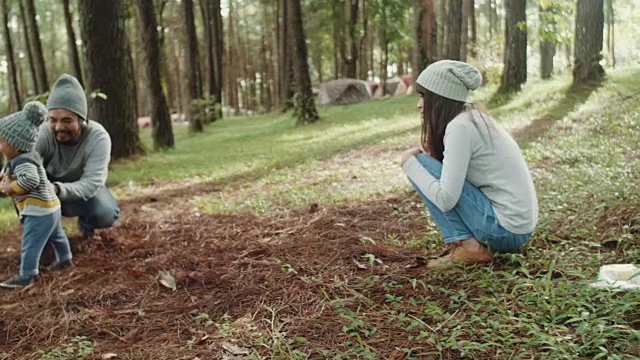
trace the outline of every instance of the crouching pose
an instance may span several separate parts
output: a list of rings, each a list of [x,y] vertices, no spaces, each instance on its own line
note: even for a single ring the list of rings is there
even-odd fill
[[[429,263],[427,267],[450,266],[456,262],[469,264],[491,261],[491,252],[515,252],[530,239],[538,220],[538,206],[535,189],[526,163],[516,142],[503,128],[487,115],[467,103],[469,91],[477,89],[481,83],[481,74],[474,66],[458,61],[442,60],[427,67],[417,78],[416,90],[421,95],[418,106],[422,114],[421,148],[410,149],[403,154],[401,161],[402,168],[413,186],[423,199],[432,217],[438,226],[450,251],[447,255]]]

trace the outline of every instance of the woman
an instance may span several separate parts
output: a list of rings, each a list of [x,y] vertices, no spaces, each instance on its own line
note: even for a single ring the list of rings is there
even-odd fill
[[[481,74],[476,68],[463,62],[444,60],[428,66],[417,79],[416,90],[421,96],[417,106],[422,114],[421,148],[410,149],[403,154],[401,161],[402,167],[415,189],[419,193],[439,228],[450,251],[447,255],[429,263],[427,267],[451,266],[456,263],[473,264],[492,260],[490,252],[514,252],[527,242],[532,235],[538,220],[538,205],[534,186],[526,163],[516,142],[505,130],[492,119],[467,103],[469,91],[477,89],[481,83]]]

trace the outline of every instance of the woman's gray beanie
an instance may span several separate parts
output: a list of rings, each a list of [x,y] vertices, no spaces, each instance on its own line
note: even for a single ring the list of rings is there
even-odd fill
[[[474,90],[480,87],[482,80],[482,76],[479,70],[475,67],[469,64],[463,62],[450,60],[441,60],[430,65],[418,76],[417,83],[432,92],[443,97],[463,102],[467,102],[469,93],[469,90]]]

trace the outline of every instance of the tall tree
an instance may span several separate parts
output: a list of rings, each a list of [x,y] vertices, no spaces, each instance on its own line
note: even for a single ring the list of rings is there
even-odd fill
[[[213,3],[209,0],[200,0],[200,7],[202,15],[203,29],[205,40],[205,45],[203,49],[205,54],[207,67],[207,87],[209,96],[215,97],[217,90],[217,86],[215,74],[214,55],[213,26],[212,14],[213,10]]]
[[[215,81],[217,85],[215,94],[216,102],[218,103],[222,103],[223,66],[224,40],[223,21],[221,13],[221,0],[212,0],[211,13],[212,27],[213,57]],[[221,112],[217,115],[221,118]]]
[[[193,0],[182,0],[182,13],[184,21],[184,29],[186,45],[187,60],[185,64],[186,80],[188,93],[187,96],[189,105],[193,101],[201,97],[198,84],[198,49],[194,17],[193,4]],[[189,132],[203,132],[203,125],[200,117],[188,110],[189,114]]]
[[[349,0],[347,1],[349,19],[348,24],[349,42],[350,46],[348,55],[343,51],[343,60],[346,70],[344,75],[348,78],[357,78],[358,45],[358,40],[356,32],[356,27],[358,22],[359,0]]]
[[[604,19],[603,0],[578,0],[576,14],[576,21],[574,51],[573,85],[578,86],[591,83],[598,83],[605,77],[605,72],[599,62],[602,58],[603,37]]]
[[[278,74],[280,81],[280,106],[283,111],[288,110],[294,104],[292,103],[294,92],[292,86],[293,79],[292,68],[292,57],[290,45],[290,40],[293,32],[290,25],[290,10],[288,4],[288,0],[279,0],[281,3],[281,20],[279,45],[280,51],[279,69]]]
[[[31,50],[34,59],[36,74],[37,86],[37,92],[43,94],[49,90],[49,86],[47,76],[46,69],[40,37],[38,25],[36,19],[36,12],[34,2],[34,0],[19,0],[24,2],[25,12],[27,23],[29,30],[29,34]]]
[[[80,60],[76,43],[76,38],[75,33],[73,28],[73,24],[72,17],[70,9],[70,0],[63,0],[63,6],[64,16],[68,42],[69,51],[69,55],[73,68],[73,72],[74,76],[78,79],[81,84],[83,83],[82,70]]]
[[[142,46],[143,59],[150,106],[150,113],[152,128],[153,145],[155,150],[174,147],[174,139],[171,120],[165,95],[161,85],[160,66],[160,59],[161,55],[157,31],[158,27],[156,19],[154,5],[151,0],[136,0],[134,2],[138,19],[140,40],[146,46]]]
[[[611,66],[615,68],[616,64],[615,49],[615,19],[614,4],[614,0],[606,0],[607,10],[607,17],[606,15],[607,23],[607,50],[610,56],[610,60]]]
[[[526,16],[526,1],[522,0],[505,0],[506,17],[505,28],[505,39],[506,43],[504,53],[504,68],[501,79],[500,92],[508,92],[519,91],[527,79],[527,39]]]
[[[471,33],[471,37],[470,42],[471,40],[470,54],[474,59],[477,55],[478,44],[477,41],[477,24],[475,10],[475,0],[469,0],[469,18],[468,20]]]
[[[441,58],[447,58],[447,41],[448,25],[450,24],[448,15],[447,11],[448,7],[447,4],[450,0],[438,0],[439,12],[439,17],[437,35],[438,36],[437,43],[439,47],[437,52]]]
[[[33,88],[36,93],[38,92],[38,84],[34,61],[30,46],[29,31],[26,20],[26,16],[23,2],[19,0],[19,6],[21,22],[23,27],[24,43],[24,47],[26,51],[27,55]]]
[[[553,63],[556,50],[556,23],[554,15],[555,11],[553,2],[549,1],[541,1],[539,5],[540,29],[539,38],[540,36],[540,54],[541,58],[540,65],[540,74],[542,79],[548,79],[552,76],[554,67]]]
[[[86,68],[86,87],[89,92],[98,92],[105,95],[106,99],[100,96],[90,99],[89,112],[90,116],[103,124],[112,139],[112,158],[119,158],[128,157],[142,152],[142,147],[139,139],[137,117],[137,98],[133,81],[133,63],[125,31],[125,13],[124,0],[83,0],[78,2],[80,25],[83,43]]]
[[[0,0],[0,4],[2,7],[2,32],[8,65],[9,88],[10,92],[11,111],[14,112],[22,109],[18,85],[17,76],[16,65],[10,31],[8,26],[9,20],[9,8],[6,0]]]
[[[318,120],[319,118],[316,108],[312,91],[307,59],[307,51],[300,0],[287,0],[289,12],[289,26],[292,31],[293,58],[294,70],[294,75],[296,84],[295,107],[295,113],[298,124],[312,123]]]
[[[462,31],[463,13],[462,11],[463,7],[463,0],[449,0],[450,2],[449,17],[450,25],[448,29],[447,40],[447,59],[460,60],[461,56],[460,50],[461,48]]]
[[[416,48],[413,69],[413,76],[415,81],[422,70],[427,66],[437,60],[437,44],[438,36],[437,31],[438,27],[436,23],[436,14],[434,0],[414,0],[414,6],[416,18]]]
[[[470,0],[462,0],[462,20],[461,29],[460,52],[460,61],[466,62],[467,58],[469,39],[469,15],[470,11],[469,6],[470,4]]]

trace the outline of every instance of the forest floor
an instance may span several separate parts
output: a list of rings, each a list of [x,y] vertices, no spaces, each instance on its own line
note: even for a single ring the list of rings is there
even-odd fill
[[[0,292],[0,359],[444,359],[593,358],[632,359],[640,357],[640,297],[637,292],[598,290],[589,287],[603,263],[640,263],[640,68],[614,71],[602,87],[575,92],[567,89],[568,79],[527,87],[515,99],[488,109],[518,140],[531,167],[540,203],[540,224],[534,237],[520,254],[498,256],[491,265],[426,271],[424,261],[442,250],[441,239],[418,197],[411,191],[397,164],[400,153],[417,140],[419,120],[411,111],[416,99],[388,99],[368,104],[324,110],[325,124],[297,129],[269,117],[216,122],[192,147],[214,142],[223,156],[208,148],[199,153],[190,148],[114,166],[111,181],[123,210],[118,225],[82,242],[71,229],[76,267],[61,272],[43,274],[32,288]],[[20,228],[15,224],[0,235],[0,276],[9,277],[18,270]],[[351,120],[355,115],[369,112],[383,117]],[[403,115],[384,113],[399,105],[407,107]],[[275,133],[286,145],[264,141]],[[53,260],[48,250],[42,263]],[[273,159],[259,152],[276,154]]]

